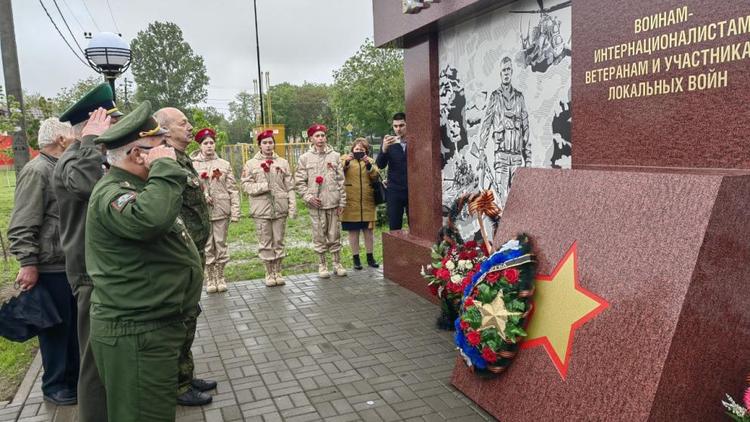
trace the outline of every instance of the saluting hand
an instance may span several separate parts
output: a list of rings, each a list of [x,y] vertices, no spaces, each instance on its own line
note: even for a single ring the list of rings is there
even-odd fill
[[[82,131],[82,137],[88,135],[101,136],[111,125],[111,117],[107,113],[105,109],[100,107],[89,115],[90,116]]]
[[[165,145],[160,145],[150,150],[148,154],[145,158],[145,164],[147,168],[150,168],[151,164],[156,160],[160,158],[167,158],[176,161],[176,156],[175,152],[173,148]]]

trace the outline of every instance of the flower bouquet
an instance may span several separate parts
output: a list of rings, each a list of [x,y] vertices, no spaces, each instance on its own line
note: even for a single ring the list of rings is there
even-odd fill
[[[437,323],[438,328],[445,330],[453,330],[463,292],[479,269],[479,265],[486,259],[491,249],[491,244],[483,224],[483,216],[487,216],[496,224],[499,219],[501,211],[495,206],[492,191],[485,191],[478,193],[465,194],[455,200],[449,213],[447,224],[440,229],[438,242],[432,249],[431,257],[433,262],[426,268],[422,267],[421,274],[427,281],[430,292],[441,300],[441,314],[438,318]],[[481,243],[472,240],[464,242],[455,226],[455,219],[467,205],[470,214],[477,216],[483,240]]]
[[[524,329],[526,320],[533,308],[529,300],[534,291],[535,266],[528,235],[522,234],[503,245],[484,262],[464,290],[458,318],[455,322],[456,333],[455,341],[461,355],[472,370],[482,373],[497,374],[505,370],[517,353],[519,342],[527,335]]]
[[[458,310],[464,289],[471,281],[485,257],[484,253],[475,241],[469,241],[462,244],[443,240],[432,248],[432,256],[433,262],[426,269],[422,267],[421,274],[428,282],[428,288],[432,294],[441,299],[442,312],[437,322],[438,329],[452,330],[454,321],[458,316]]]
[[[726,396],[727,401],[722,401],[722,405],[725,407],[727,416],[732,420],[736,422],[750,422],[750,387],[745,389],[742,404],[736,403],[734,399],[728,394]],[[747,382],[750,383],[750,375],[748,375]]]

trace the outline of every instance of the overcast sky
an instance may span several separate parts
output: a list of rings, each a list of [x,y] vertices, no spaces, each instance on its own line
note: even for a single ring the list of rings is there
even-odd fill
[[[56,0],[81,47],[87,47],[82,31],[97,32],[101,31],[120,32],[128,42],[153,21],[172,21],[182,28],[184,37],[196,53],[203,56],[210,80],[207,103],[226,113],[227,103],[241,90],[252,91],[252,80],[258,77],[252,0]],[[332,82],[332,71],[340,67],[348,57],[354,54],[366,38],[373,39],[372,0],[257,0],[262,70],[270,72],[271,83]],[[62,88],[70,86],[79,79],[97,74],[76,59],[55,30],[38,0],[13,0],[16,36],[23,88],[27,92],[53,96]],[[65,36],[71,39],[52,0],[42,0]],[[108,2],[115,16],[109,13]]]

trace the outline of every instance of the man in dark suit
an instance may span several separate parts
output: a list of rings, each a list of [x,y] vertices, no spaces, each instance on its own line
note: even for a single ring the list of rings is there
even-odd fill
[[[406,116],[402,111],[393,116],[392,127],[395,135],[386,135],[383,141],[380,154],[377,156],[376,163],[380,169],[388,168],[386,207],[390,230],[401,230],[403,223],[403,216],[405,210],[408,218],[408,192],[407,161]]]

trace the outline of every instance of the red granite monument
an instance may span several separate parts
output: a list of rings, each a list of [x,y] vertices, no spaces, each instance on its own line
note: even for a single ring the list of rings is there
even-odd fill
[[[442,222],[445,198],[459,182],[474,187],[503,189],[503,160],[521,158],[514,174],[496,244],[522,231],[530,234],[539,258],[536,303],[523,349],[507,372],[493,379],[479,378],[458,358],[452,384],[500,420],[722,420],[724,392],[738,397],[750,367],[747,356],[750,345],[750,264],[750,222],[746,211],[750,198],[750,158],[746,141],[750,128],[747,104],[750,81],[750,4],[743,2],[709,2],[704,0],[607,2],[588,0],[503,1],[444,0],[404,12],[405,2],[397,0],[374,0],[375,45],[404,47],[409,146],[410,231],[384,234],[384,275],[428,298],[418,268],[429,260],[429,249]],[[492,93],[518,91],[515,112],[505,101],[509,123],[499,130],[484,122],[491,117]],[[532,146],[521,152],[507,150],[515,142],[523,148],[526,138]],[[493,151],[483,143],[486,134],[498,147]],[[565,118],[573,123],[568,133],[563,125]]]

